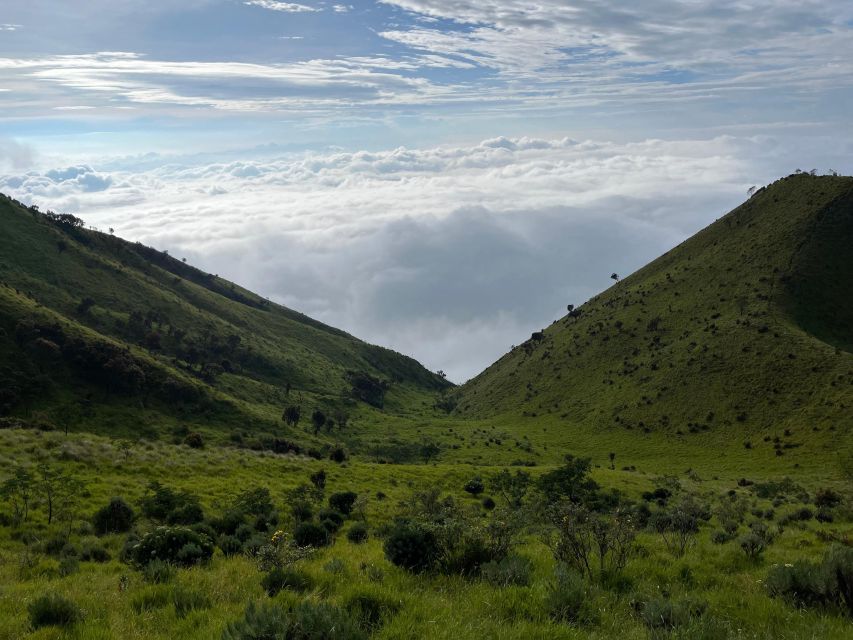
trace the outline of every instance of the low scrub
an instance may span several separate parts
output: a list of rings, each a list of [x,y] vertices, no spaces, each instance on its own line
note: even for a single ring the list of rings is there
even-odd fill
[[[283,590],[288,589],[301,593],[309,591],[313,586],[313,580],[309,574],[292,568],[288,568],[276,567],[264,575],[261,581],[261,585],[269,596],[273,597]]]
[[[533,563],[527,558],[515,555],[510,555],[499,561],[492,561],[483,565],[481,570],[482,578],[494,587],[523,586],[529,586],[533,570]]]
[[[767,577],[766,584],[768,592],[772,597],[782,598],[799,607],[811,607],[838,608],[853,616],[853,549],[835,544],[825,555],[820,563],[802,561],[772,567]]]
[[[314,603],[306,601],[291,608],[287,608],[274,604],[261,605],[249,604],[242,620],[230,623],[224,630],[221,637],[224,640],[366,640],[367,635],[350,616],[340,609],[324,603]]]
[[[68,627],[84,619],[81,610],[71,601],[57,594],[49,594],[38,597],[29,605],[28,610],[31,626],[35,629],[50,626]]]

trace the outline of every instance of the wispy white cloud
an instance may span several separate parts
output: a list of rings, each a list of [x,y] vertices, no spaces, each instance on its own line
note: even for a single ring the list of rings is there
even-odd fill
[[[296,3],[284,2],[277,0],[245,0],[243,4],[250,6],[255,6],[274,11],[289,13],[295,13],[316,12],[321,10],[307,5]]]
[[[15,24],[10,24],[6,23],[4,24],[0,24],[0,32],[6,31],[7,32],[17,31],[21,29],[23,25]]]

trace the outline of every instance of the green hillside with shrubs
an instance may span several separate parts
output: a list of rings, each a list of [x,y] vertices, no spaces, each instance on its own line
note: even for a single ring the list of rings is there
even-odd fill
[[[853,178],[793,175],[769,186],[705,230],[532,337],[462,388],[453,387],[409,358],[359,341],[155,250],[85,228],[76,218],[40,212],[0,198],[0,640],[421,640],[544,639],[708,640],[847,639],[853,634],[853,461],[850,408],[853,398]]]
[[[432,395],[450,385],[406,356],[364,342],[243,289],[212,274],[205,273],[164,252],[87,228],[79,218],[25,207],[6,197],[0,199],[0,416],[40,421],[47,427],[96,431],[122,437],[185,437],[191,433],[216,441],[251,439],[256,446],[283,451],[289,447],[330,445],[353,422],[383,420],[386,415],[402,416],[423,405],[432,406]]]
[[[794,464],[801,457],[820,466],[853,445],[853,264],[853,178],[793,174],[755,192],[745,203],[645,267],[621,280],[616,273],[612,286],[518,346],[458,391],[455,412],[461,416],[527,424],[532,433],[541,424],[563,431],[566,438],[618,441],[638,447],[665,439],[672,447],[697,450],[746,448],[751,453],[731,452],[753,466]]]

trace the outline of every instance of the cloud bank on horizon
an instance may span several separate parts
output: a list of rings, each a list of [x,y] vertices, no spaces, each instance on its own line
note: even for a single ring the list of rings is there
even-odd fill
[[[747,188],[802,167],[853,172],[853,4],[839,0],[757,0],[743,1],[649,0],[629,5],[613,0],[390,0],[343,3],[269,0],[91,1],[82,9],[57,0],[14,0],[0,9],[0,190],[32,203],[81,215],[87,221],[164,249],[361,337],[396,348],[463,381],[560,313],[606,286],[608,273],[632,271],[741,201]]]

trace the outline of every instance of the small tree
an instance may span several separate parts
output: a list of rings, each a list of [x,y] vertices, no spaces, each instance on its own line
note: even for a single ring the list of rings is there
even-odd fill
[[[311,474],[309,478],[311,482],[317,489],[322,491],[325,487],[327,478],[325,470],[320,470]]]
[[[52,524],[55,516],[68,510],[75,501],[82,488],[82,483],[73,477],[60,470],[55,469],[46,464],[40,464],[37,470],[37,484],[44,499],[47,509],[47,525]]]
[[[613,280],[617,282],[620,280],[620,276],[615,272],[613,272],[610,277]]]
[[[635,524],[629,512],[618,509],[608,514],[599,514],[591,511],[583,505],[566,501],[548,508],[549,517],[557,535],[547,536],[546,541],[559,564],[572,568],[588,578],[593,578],[597,572],[600,576],[619,574],[625,567],[634,550],[633,544],[636,534]]]
[[[4,481],[0,488],[0,496],[11,503],[13,511],[14,520],[19,523],[27,521],[30,505],[35,487],[35,481],[30,471],[22,467],[16,467],[11,477]]]
[[[610,466],[611,470],[615,470],[615,461],[616,453],[614,452],[610,452],[609,454]]]
[[[326,421],[326,416],[323,412],[318,409],[313,412],[311,417],[314,433],[317,434],[321,428],[325,425]]]
[[[350,491],[332,494],[328,501],[330,507],[343,514],[348,516],[352,511],[358,494]]]
[[[301,408],[297,405],[292,405],[287,407],[284,411],[282,416],[282,420],[289,426],[297,427],[301,416]]]
[[[696,502],[689,498],[683,500],[673,508],[656,512],[650,520],[651,527],[660,534],[669,551],[679,558],[695,543],[695,537],[699,530],[700,521],[703,517],[702,510]]]
[[[93,517],[93,525],[97,534],[102,535],[112,533],[123,533],[129,531],[132,525],[134,518],[134,514],[133,510],[122,498],[114,497],[108,504],[97,511]]]
[[[521,506],[526,495],[530,484],[530,474],[524,471],[518,471],[513,475],[508,470],[504,469],[493,477],[491,483],[492,491],[501,496],[509,507],[516,508]]]

